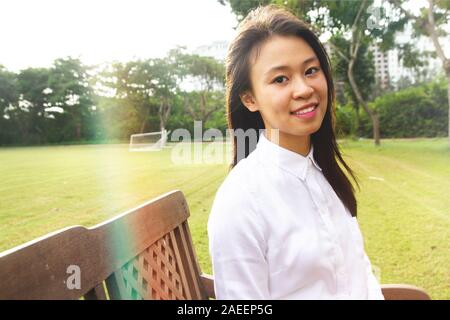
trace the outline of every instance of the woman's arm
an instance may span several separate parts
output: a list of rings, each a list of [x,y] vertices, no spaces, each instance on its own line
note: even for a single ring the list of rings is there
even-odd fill
[[[265,257],[266,243],[261,222],[250,204],[251,198],[247,192],[242,193],[231,190],[221,189],[216,196],[208,223],[209,248],[213,266],[215,292],[217,299],[270,299],[268,283],[269,275],[268,265]]]
[[[371,300],[384,300],[384,297],[382,293],[381,287],[379,282],[376,278],[372,270],[372,266],[369,258],[365,252],[364,253],[364,258],[366,265],[367,280],[368,286],[368,299]]]

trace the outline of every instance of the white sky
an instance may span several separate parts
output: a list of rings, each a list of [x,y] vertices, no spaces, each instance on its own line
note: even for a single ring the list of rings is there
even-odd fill
[[[27,67],[49,67],[54,59],[68,56],[79,57],[87,64],[95,64],[115,60],[127,61],[136,58],[146,58],[162,56],[170,49],[178,45],[184,45],[191,49],[217,41],[230,41],[233,36],[236,20],[229,7],[222,6],[217,0],[0,0],[0,63],[14,72]]]
[[[70,56],[80,58],[87,64],[97,64],[114,60],[127,61],[137,58],[148,58],[162,56],[170,49],[178,45],[184,45],[191,49],[217,41],[230,41],[234,35],[235,17],[228,6],[223,6],[216,0],[0,0],[0,63],[14,72],[28,67],[49,67],[54,59]]]

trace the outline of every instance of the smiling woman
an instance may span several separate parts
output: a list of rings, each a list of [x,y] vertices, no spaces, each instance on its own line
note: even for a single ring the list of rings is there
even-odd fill
[[[252,85],[252,92],[248,90],[241,94],[244,105],[252,112],[259,111],[261,115],[269,138],[274,127],[279,129],[279,144],[289,150],[305,155],[309,152],[310,135],[319,129],[326,112],[328,103],[327,94],[328,90],[326,78],[320,67],[320,62],[310,45],[300,37],[275,35],[261,46],[258,57],[254,51],[252,59],[254,63],[251,69],[250,78]],[[278,54],[283,51],[283,55]]]
[[[234,135],[234,155],[231,171],[217,192],[208,223],[209,242],[215,280],[215,291],[218,299],[383,299],[380,286],[372,271],[371,264],[364,250],[364,242],[356,218],[357,206],[353,188],[346,174],[354,175],[340,154],[334,131],[334,89],[328,56],[323,46],[307,25],[290,13],[274,6],[256,8],[243,20],[229,49],[227,60],[227,104],[229,129],[246,131],[261,130],[256,146],[246,142],[242,145]]]

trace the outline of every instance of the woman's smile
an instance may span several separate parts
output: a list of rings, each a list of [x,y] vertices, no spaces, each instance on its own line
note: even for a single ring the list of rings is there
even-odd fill
[[[297,118],[304,119],[310,119],[314,117],[317,113],[317,109],[319,105],[316,101],[311,103],[307,104],[299,108],[294,111],[290,112],[291,115]]]

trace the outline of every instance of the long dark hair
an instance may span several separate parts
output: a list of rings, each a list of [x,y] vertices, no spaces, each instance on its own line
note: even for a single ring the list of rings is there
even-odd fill
[[[311,141],[314,146],[314,158],[321,168],[324,175],[338,196],[353,216],[357,217],[357,205],[353,186],[339,164],[341,164],[358,185],[353,172],[343,159],[337,144],[335,134],[335,94],[331,71],[330,61],[325,49],[318,38],[311,30],[308,25],[289,12],[274,5],[270,5],[257,8],[251,11],[244,20],[240,23],[236,37],[229,46],[226,62],[226,96],[228,128],[233,132],[238,129],[245,131],[251,129],[260,131],[265,128],[261,115],[258,111],[254,112],[249,111],[243,104],[239,95],[248,90],[252,90],[250,78],[250,57],[254,49],[258,51],[265,40],[274,35],[287,36],[296,36],[301,38],[309,44],[319,59],[321,67],[325,75],[328,87],[328,105],[323,121],[319,130],[311,135]],[[237,137],[233,135],[233,161],[231,165],[231,170],[238,162]],[[244,144],[245,150],[244,154],[246,158],[253,150],[250,144],[246,140]]]

